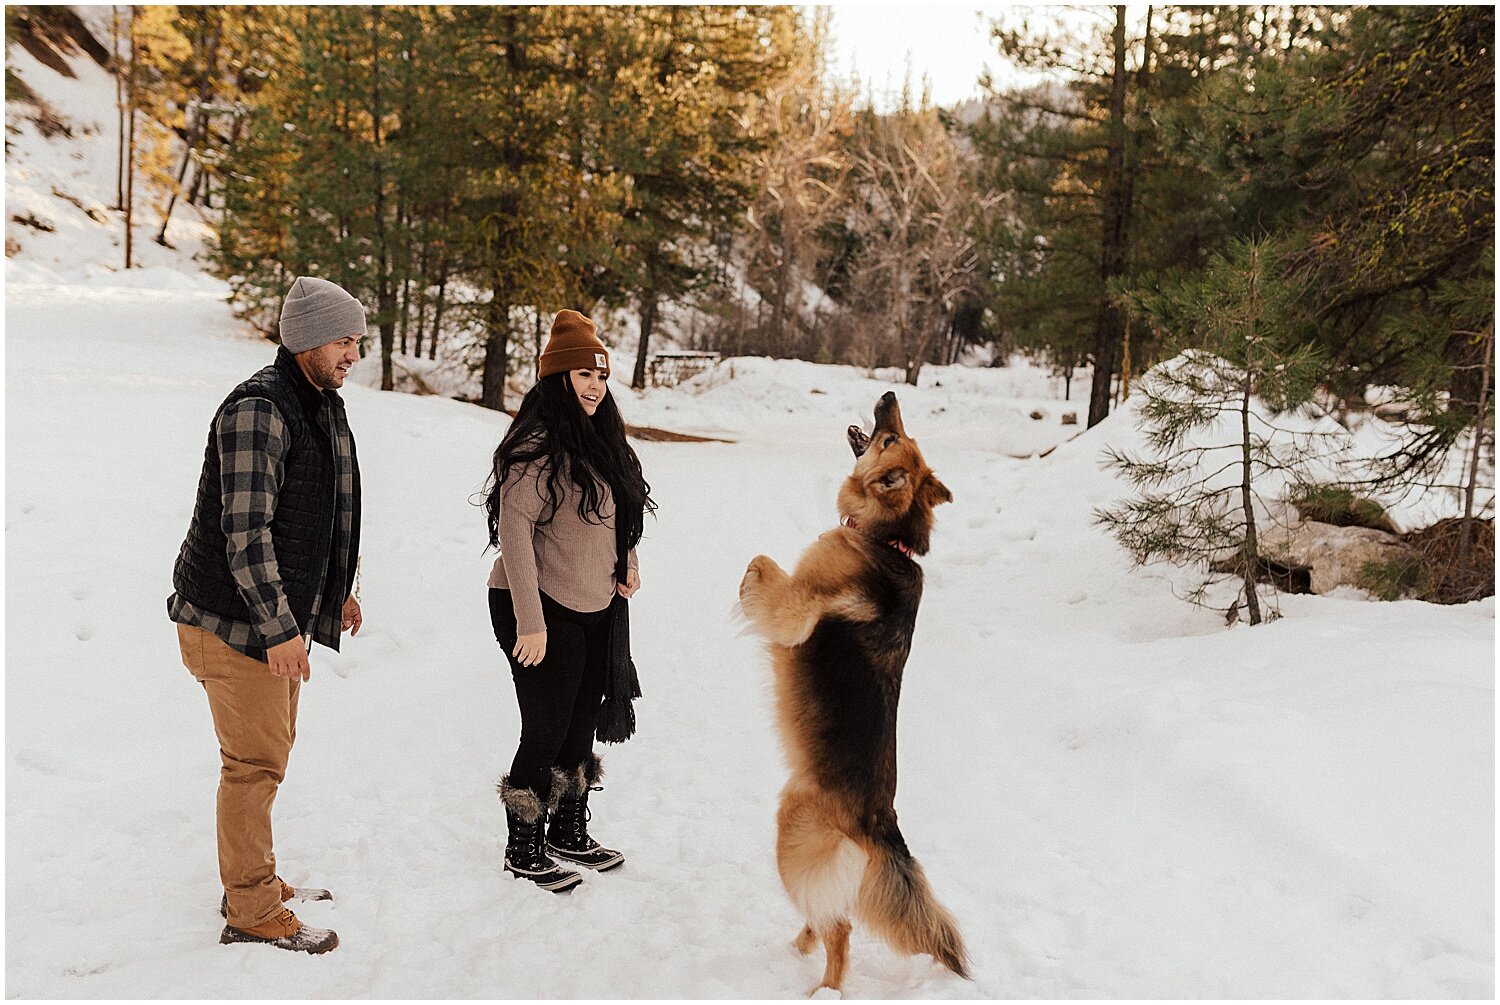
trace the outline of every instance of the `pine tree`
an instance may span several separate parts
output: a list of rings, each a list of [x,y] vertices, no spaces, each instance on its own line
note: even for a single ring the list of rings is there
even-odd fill
[[[1237,233],[1278,233],[1311,303],[1314,334],[1330,361],[1329,388],[1334,394],[1361,404],[1367,385],[1393,386],[1420,421],[1387,460],[1388,485],[1428,476],[1474,421],[1481,398],[1490,397],[1478,333],[1493,315],[1494,181],[1494,8],[1452,7],[1384,7],[1318,11],[1301,43],[1247,57],[1209,80],[1175,116],[1193,153],[1216,173]],[[1460,304],[1489,304],[1479,317]]]
[[[631,7],[634,30],[630,66],[623,76],[638,114],[611,139],[612,158],[628,181],[630,195],[623,214],[622,247],[632,268],[641,321],[632,387],[643,387],[650,344],[662,303],[683,297],[711,273],[710,238],[726,224],[740,218],[751,196],[750,160],[759,140],[741,126],[752,96],[761,93],[784,75],[801,39],[799,17],[792,7]]]
[[[1280,510],[1273,493],[1284,492],[1307,462],[1322,452],[1322,444],[1278,428],[1274,417],[1302,407],[1312,396],[1323,363],[1309,343],[1296,306],[1297,290],[1285,281],[1281,252],[1267,241],[1237,243],[1228,255],[1216,258],[1202,274],[1148,291],[1133,290],[1121,301],[1159,332],[1178,356],[1152,369],[1139,384],[1139,417],[1147,440],[1144,456],[1111,449],[1107,460],[1141,493],[1096,514],[1139,565],[1160,561],[1198,568],[1202,574],[1188,599],[1208,604],[1210,587],[1228,575],[1240,583],[1231,611],[1243,608],[1252,626],[1264,620],[1256,584],[1264,569],[1257,539],[1266,514]]]
[[[1038,293],[1073,314],[1072,325],[1088,323],[1094,372],[1087,425],[1094,425],[1108,415],[1112,382],[1121,362],[1124,321],[1109,291],[1110,282],[1127,274],[1131,253],[1131,230],[1139,157],[1134,131],[1140,124],[1127,121],[1132,90],[1138,92],[1151,64],[1150,13],[1140,42],[1128,37],[1125,5],[1117,5],[1111,11],[1109,31],[1099,45],[1070,39],[1060,44],[1027,28],[994,30],[1003,53],[1025,66],[1044,68],[1072,78],[1072,86],[1041,88],[1030,92],[997,94],[999,111],[975,130],[976,142],[1003,166],[995,178],[1021,201],[1022,228],[1010,245],[1012,260],[1004,267],[1014,283],[1034,274]],[[1136,69],[1127,65],[1133,49],[1138,48]]]
[[[254,52],[256,90],[246,88],[232,148],[217,168],[223,182],[224,213],[217,256],[241,311],[266,331],[274,331],[277,303],[292,275],[311,272],[340,283],[372,306],[390,385],[391,358],[411,333],[433,354],[440,343],[468,356],[481,371],[482,403],[503,408],[507,377],[526,373],[528,347],[552,311],[643,305],[643,359],[660,303],[683,298],[719,266],[720,238],[741,216],[752,188],[751,156],[764,141],[745,128],[746,115],[759,94],[781,75],[805,39],[792,8],[306,7],[285,9]],[[474,345],[456,345],[452,335],[478,330]]]
[[[980,155],[985,188],[1000,195],[980,232],[991,304],[1008,341],[1047,360],[1064,373],[1087,359],[1094,363],[1089,424],[1108,414],[1111,379],[1123,371],[1124,320],[1109,292],[1117,282],[1153,282],[1175,270],[1198,271],[1233,238],[1265,233],[1271,221],[1260,218],[1254,201],[1241,198],[1245,179],[1220,172],[1211,131],[1203,129],[1201,96],[1223,76],[1255,75],[1287,53],[1307,46],[1314,19],[1298,7],[1151,7],[1122,19],[1117,6],[1093,32],[1080,36],[997,25],[993,34],[1003,54],[1021,66],[1049,72],[1049,83],[1018,91],[990,90],[994,98],[970,134]],[[1150,332],[1131,330],[1131,368],[1142,369],[1159,354]]]

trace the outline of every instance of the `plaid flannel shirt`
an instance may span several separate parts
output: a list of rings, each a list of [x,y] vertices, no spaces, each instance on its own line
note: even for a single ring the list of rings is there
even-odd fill
[[[200,609],[174,592],[168,602],[170,620],[198,627],[215,634],[234,649],[261,660],[267,649],[304,634],[293,617],[283,590],[270,527],[284,473],[284,461],[288,450],[286,425],[275,407],[268,399],[251,397],[231,403],[221,414],[215,428],[216,446],[220,457],[223,525],[228,541],[229,570],[255,619],[253,625]],[[341,411],[324,404],[324,413],[332,427],[337,483],[336,517],[328,573],[337,572],[332,557],[346,553],[352,533],[354,481],[351,434]],[[322,610],[323,589],[319,591],[314,603],[306,644],[335,642],[342,628],[342,609]]]

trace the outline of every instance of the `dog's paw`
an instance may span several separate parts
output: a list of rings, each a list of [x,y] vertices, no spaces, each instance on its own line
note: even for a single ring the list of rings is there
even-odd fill
[[[758,598],[759,588],[767,578],[771,570],[776,567],[774,561],[765,555],[758,555],[750,561],[739,586],[739,596],[742,604],[748,605]]]

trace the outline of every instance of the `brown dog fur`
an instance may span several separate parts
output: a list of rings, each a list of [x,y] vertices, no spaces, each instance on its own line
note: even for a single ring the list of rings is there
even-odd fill
[[[842,988],[852,919],[856,919],[901,953],[929,953],[958,975],[968,977],[967,953],[952,915],[934,899],[920,864],[912,857],[898,828],[895,811],[897,702],[922,587],[922,570],[910,556],[927,553],[934,507],[952,498],[905,432],[894,393],[887,393],[876,406],[876,428],[869,438],[852,426],[848,436],[858,461],[837,495],[843,525],[820,536],[803,554],[791,575],[764,554],[751,560],[740,586],[741,605],[753,628],[770,643],[780,732],[791,770],[778,813],[777,861],[785,888],[807,923],[793,943],[805,955],[821,941],[827,955],[821,987]]]

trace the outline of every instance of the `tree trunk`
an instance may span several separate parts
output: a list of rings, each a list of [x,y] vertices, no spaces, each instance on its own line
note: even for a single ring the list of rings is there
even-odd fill
[[[404,356],[409,354],[409,346],[408,335],[411,301],[411,276],[408,274],[402,278],[400,302],[399,347],[400,354]]]
[[[632,380],[631,387],[637,390],[644,389],[649,345],[656,318],[658,305],[656,292],[652,290],[642,291],[641,326],[637,354]]]
[[[371,101],[373,174],[375,183],[374,202],[377,260],[376,288],[382,361],[381,390],[394,391],[393,358],[396,319],[395,289],[390,270],[390,254],[385,215],[383,124],[380,84],[380,56],[379,35],[381,8],[375,5],[371,10],[370,33],[371,55]]]
[[[505,383],[508,367],[509,317],[509,305],[503,289],[501,278],[497,275],[494,281],[491,299],[486,311],[486,338],[482,377],[481,404],[485,407],[504,412],[505,396]]]
[[[1111,85],[1109,134],[1103,195],[1100,267],[1100,302],[1096,317],[1094,348],[1094,367],[1087,426],[1092,427],[1108,416],[1114,374],[1118,364],[1123,332],[1119,308],[1110,300],[1109,283],[1123,272],[1130,195],[1127,182],[1125,109],[1126,75],[1125,5],[1117,5],[1116,21],[1112,36],[1114,61]]]
[[[200,165],[194,174],[193,183],[189,190],[186,202],[190,205],[202,205],[207,207],[206,183],[206,170]]]
[[[117,191],[114,210],[124,210],[125,196],[124,187],[126,136],[126,105],[124,93],[125,83],[122,69],[119,64],[120,54],[120,13],[117,5],[112,5],[112,44],[113,70],[116,82],[118,136],[119,140],[117,150]]]
[[[124,266],[127,270],[133,267],[133,203],[136,106],[136,68],[138,49],[135,32],[136,9],[134,5],[130,8],[129,37],[130,63],[126,88],[127,117],[128,121],[126,151],[126,179],[124,205],[125,240],[124,245]]]
[[[187,170],[192,160],[192,150],[196,140],[198,115],[194,114],[193,123],[189,128],[185,140],[186,147],[169,198],[168,204],[163,214],[160,227],[154,239],[160,246],[172,248],[165,237],[179,195],[185,179]]]
[[[198,106],[187,125],[184,153],[155,242],[165,247],[171,247],[167,242],[166,233],[191,162],[194,149],[208,126],[208,115],[203,106],[212,98],[212,83],[217,74],[217,57],[221,34],[217,27],[207,40],[203,70],[200,80],[198,95]]]
[[[1252,446],[1250,420],[1252,391],[1257,363],[1255,356],[1255,327],[1259,312],[1258,297],[1259,257],[1256,249],[1251,250],[1248,301],[1248,313],[1251,330],[1247,335],[1245,374],[1241,404],[1241,450],[1242,478],[1241,485],[1242,507],[1245,524],[1245,538],[1243,548],[1243,585],[1250,625],[1254,626],[1261,623],[1261,614],[1255,578],[1259,566],[1258,541],[1253,504],[1252,479]]]
[[[417,322],[413,346],[413,356],[417,358],[421,357],[426,318],[427,298],[427,291],[429,287],[429,280],[427,271],[429,250],[429,245],[423,241],[418,257],[417,268],[418,283],[416,308]]]
[[[411,227],[404,201],[404,195],[399,194],[398,188],[397,219],[399,266],[396,274],[399,278],[399,351],[402,356],[408,355],[408,335],[411,305],[412,267]]]
[[[923,335],[918,335],[916,344],[906,346],[906,364],[905,383],[913,388],[917,386],[920,371],[925,361],[926,350],[931,336]],[[919,332],[927,330],[925,323],[918,328]]]
[[[1486,329],[1483,345],[1483,367],[1474,425],[1474,440],[1470,458],[1469,473],[1465,487],[1465,500],[1464,517],[1461,527],[1458,551],[1458,568],[1461,574],[1466,574],[1470,563],[1473,527],[1474,497],[1479,475],[1479,467],[1489,402],[1490,365],[1494,347],[1494,323],[1492,318]]]
[[[783,358],[787,355],[786,325],[786,307],[791,279],[789,256],[785,247],[782,247],[776,273],[772,307],[772,358]]]
[[[543,334],[543,313],[539,308],[534,310],[534,358],[538,371],[540,364],[540,357],[544,349]]]
[[[449,264],[446,254],[442,258],[439,269],[439,279],[437,296],[435,304],[433,323],[429,341],[429,359],[435,360],[442,329],[441,325],[446,301],[446,285],[448,280]]]

